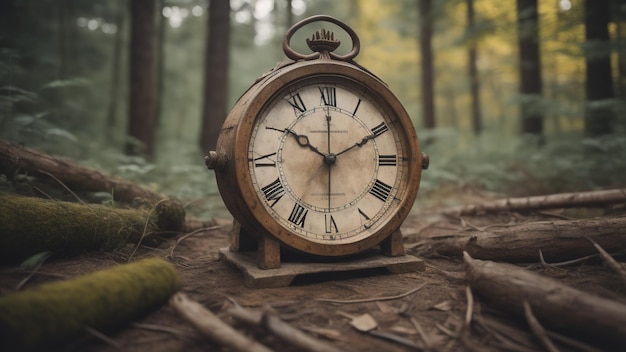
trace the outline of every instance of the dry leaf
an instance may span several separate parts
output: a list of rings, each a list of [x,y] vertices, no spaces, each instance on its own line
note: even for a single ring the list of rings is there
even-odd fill
[[[414,335],[418,334],[418,331],[414,329],[413,329],[398,325],[394,325],[388,330],[395,332],[406,335]]]
[[[374,318],[370,315],[366,313],[366,314],[361,315],[354,318],[353,319],[350,324],[355,328],[358,330],[362,332],[367,332],[376,329],[378,325]]]
[[[375,303],[378,307],[382,313],[396,313],[396,309],[390,305],[384,302],[376,301]]]
[[[321,336],[331,340],[340,340],[342,335],[339,331],[331,329],[321,328],[316,327],[312,326],[303,326],[302,329],[303,330],[310,332],[319,336]]]
[[[447,300],[449,301],[444,301],[433,306],[432,308],[435,309],[442,311],[448,311],[452,309],[452,301],[451,301]]]

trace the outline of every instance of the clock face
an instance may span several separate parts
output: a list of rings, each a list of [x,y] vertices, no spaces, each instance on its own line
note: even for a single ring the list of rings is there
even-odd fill
[[[248,168],[254,190],[265,211],[284,229],[309,241],[332,244],[351,243],[369,236],[377,231],[395,215],[407,187],[409,162],[406,137],[401,124],[389,109],[378,105],[373,93],[358,82],[330,76],[300,80],[274,94],[253,124],[247,151]]]

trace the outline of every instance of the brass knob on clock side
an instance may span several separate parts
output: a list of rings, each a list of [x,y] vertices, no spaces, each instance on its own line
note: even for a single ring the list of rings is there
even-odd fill
[[[205,163],[208,169],[218,171],[222,170],[226,167],[227,161],[227,157],[223,153],[219,153],[219,154],[215,151],[209,151],[205,157]]]
[[[422,169],[424,170],[428,169],[429,165],[429,156],[427,154],[423,153],[421,153],[422,155]]]

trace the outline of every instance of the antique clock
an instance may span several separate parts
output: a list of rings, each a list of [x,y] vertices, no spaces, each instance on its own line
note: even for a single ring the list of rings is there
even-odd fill
[[[429,158],[420,152],[417,136],[409,116],[397,98],[380,79],[353,61],[360,51],[359,38],[351,28],[333,17],[319,15],[302,20],[288,30],[283,40],[283,51],[290,60],[282,63],[261,77],[242,95],[227,117],[220,132],[215,152],[210,150],[205,159],[208,168],[214,170],[219,190],[227,208],[236,221],[231,234],[231,251],[256,250],[257,266],[264,269],[279,268],[281,263],[281,249],[323,259],[349,256],[380,246],[382,253],[388,256],[404,256],[404,248],[399,228],[411,209],[417,195],[422,169],[427,168]],[[290,41],[293,34],[303,26],[316,21],[333,22],[348,33],[352,41],[352,50],[343,56],[333,52],[340,44],[331,31],[318,30],[306,41],[312,53],[302,54],[291,48]]]

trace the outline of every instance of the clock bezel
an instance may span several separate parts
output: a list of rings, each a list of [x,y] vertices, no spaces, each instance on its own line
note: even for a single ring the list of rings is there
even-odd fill
[[[409,213],[416,199],[421,177],[422,155],[420,151],[417,135],[407,112],[397,98],[384,83],[374,76],[352,64],[328,59],[319,59],[310,61],[298,62],[270,72],[245,92],[232,109],[225,122],[219,137],[216,151],[228,160],[225,169],[220,172],[216,172],[217,182],[225,204],[233,216],[248,233],[259,240],[263,236],[272,236],[286,246],[308,254],[334,257],[355,254],[376,246],[398,229]],[[285,87],[300,82],[325,76],[329,77],[329,81],[338,81],[347,86],[357,85],[367,90],[367,96],[371,97],[373,103],[397,120],[396,130],[405,149],[407,164],[403,185],[397,196],[401,199],[399,205],[388,214],[384,216],[369,230],[371,234],[367,236],[356,235],[357,240],[346,243],[337,243],[309,239],[292,232],[280,224],[264,207],[254,186],[249,168],[248,153],[250,138],[255,125],[269,105]]]

